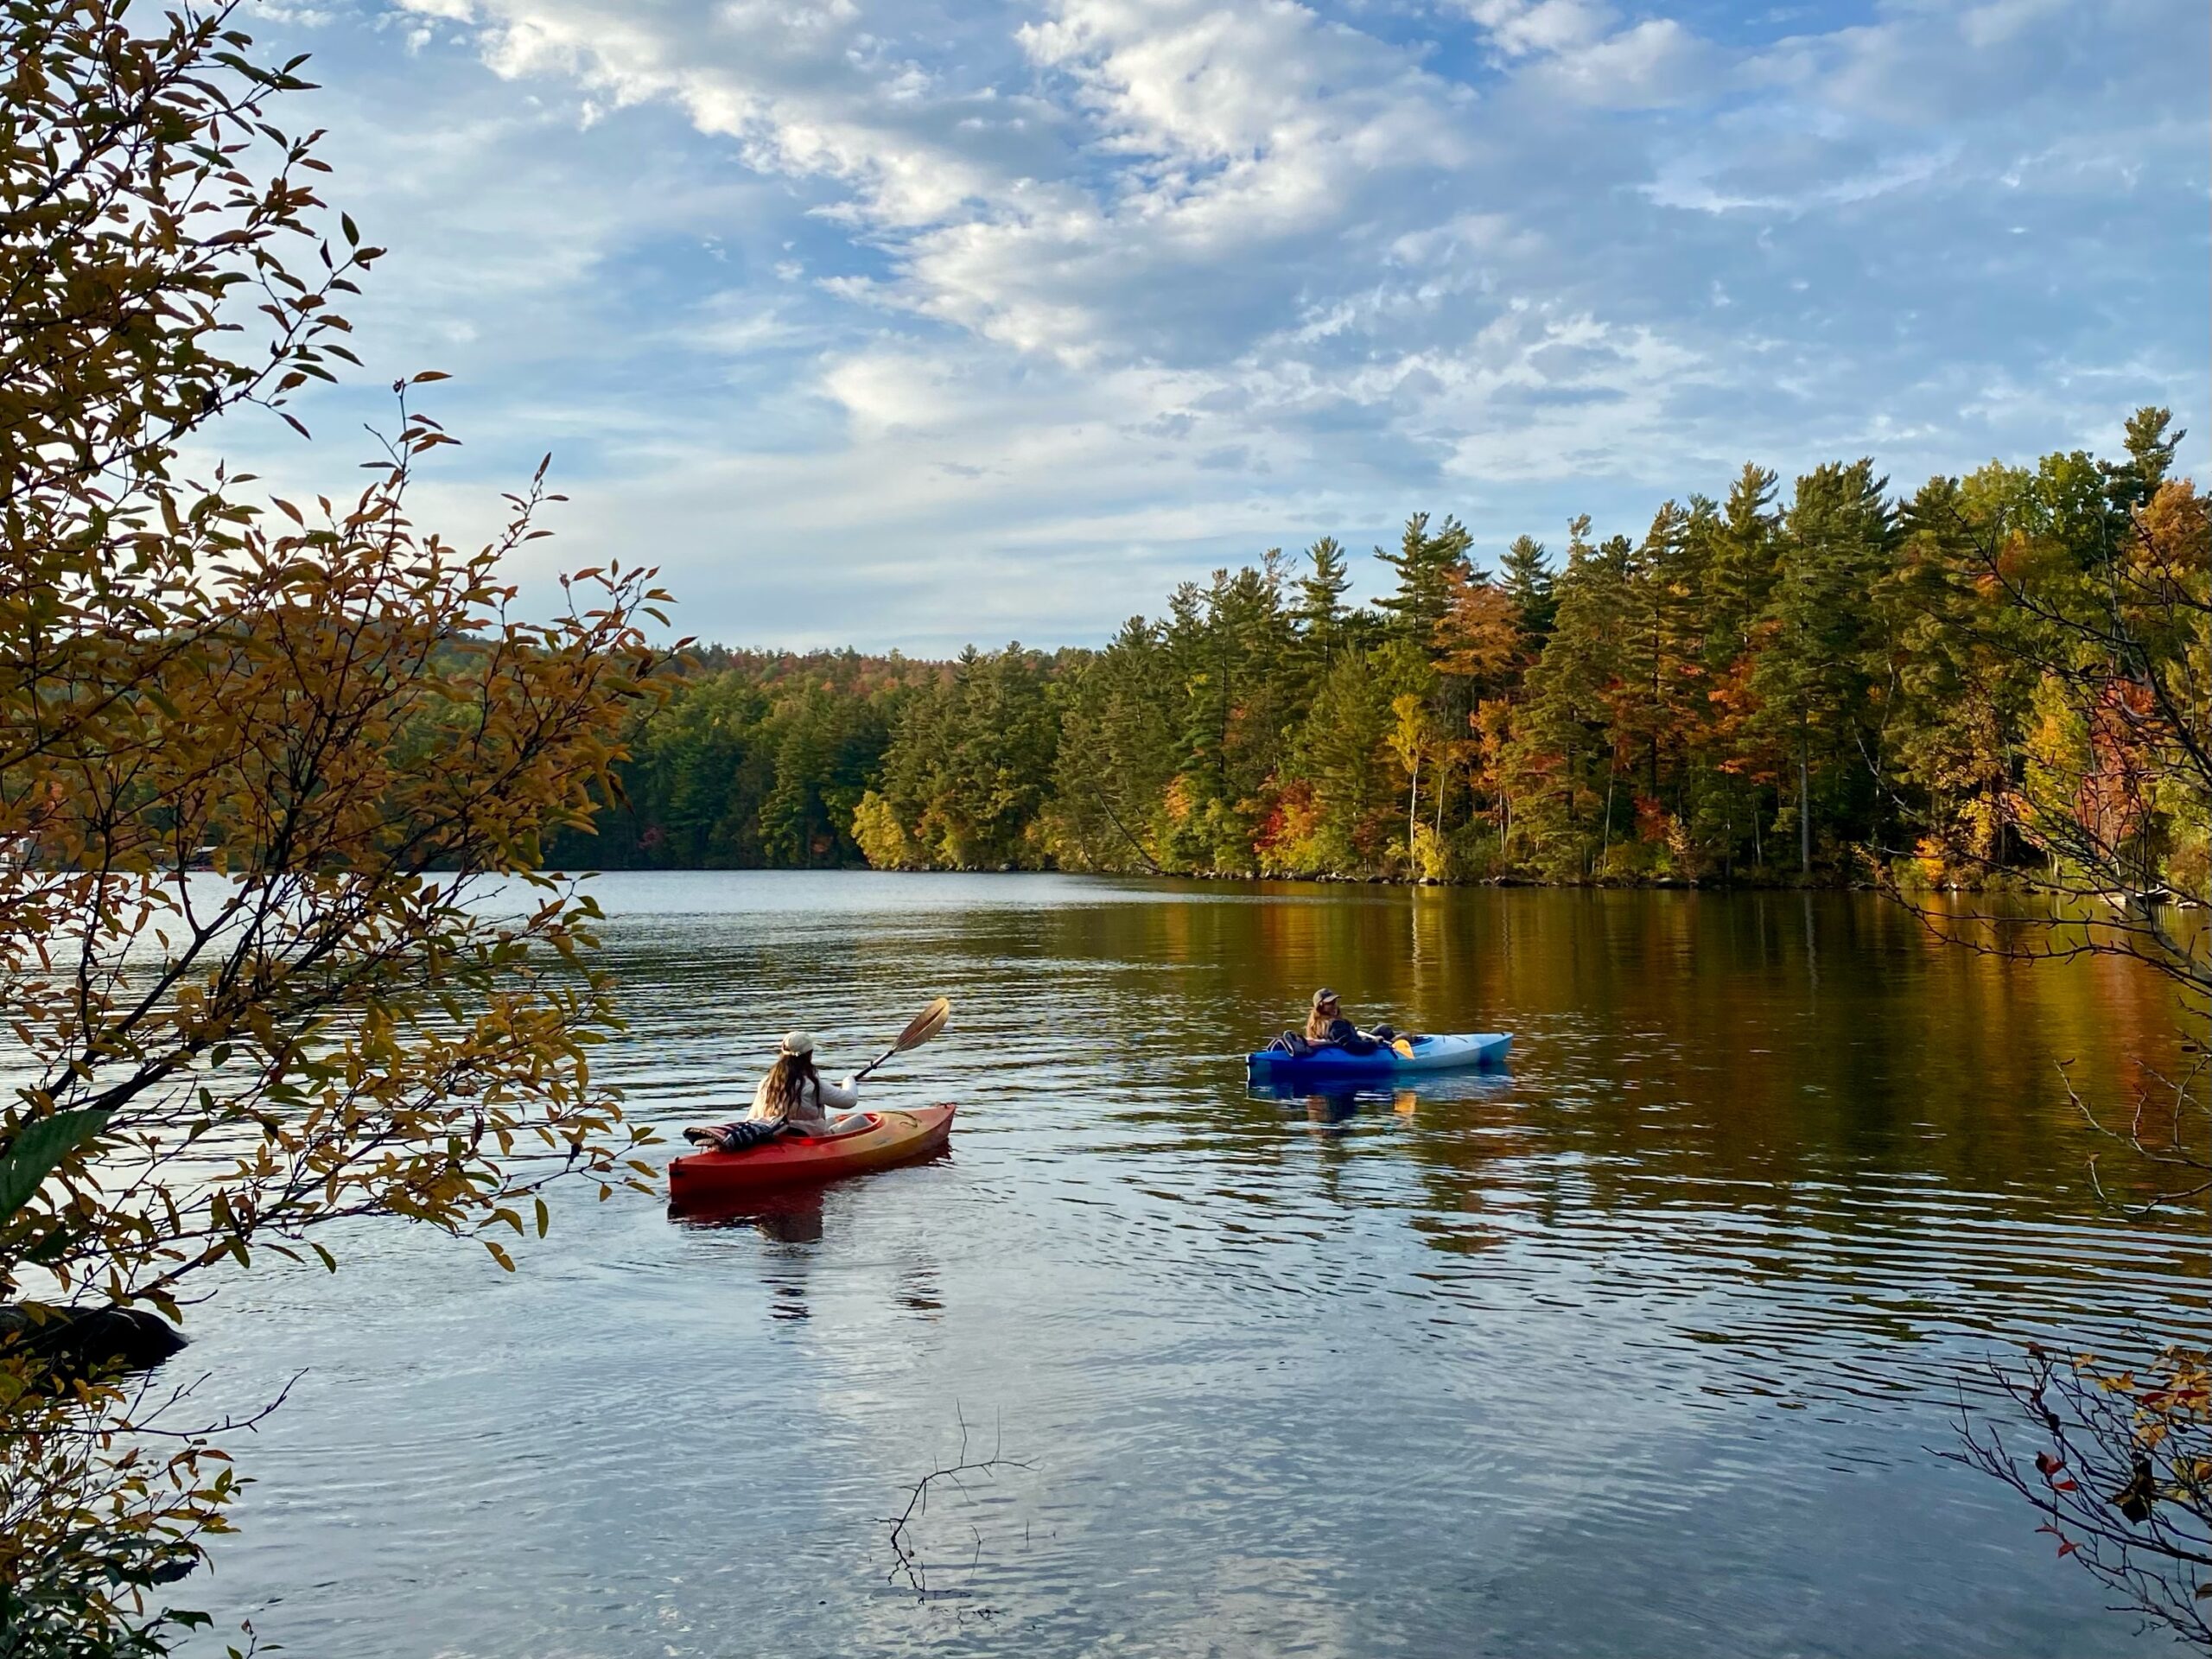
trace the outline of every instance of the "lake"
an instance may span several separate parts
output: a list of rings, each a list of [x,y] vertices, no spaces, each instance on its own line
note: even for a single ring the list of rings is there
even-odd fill
[[[2176,1043],[2166,991],[2126,963],[2027,968],[1938,946],[1903,912],[1870,895],[1421,890],[853,873],[613,875],[597,882],[631,1028],[597,1063],[665,1133],[741,1107],[785,1027],[812,1029],[835,1075],[874,1055],[932,993],[954,999],[947,1033],[871,1082],[870,1103],[959,1102],[950,1154],[762,1216],[680,1221],[651,1198],[569,1197],[509,1277],[477,1246],[388,1224],[348,1235],[344,1270],[258,1268],[200,1310],[181,1375],[208,1371],[207,1403],[251,1407],[300,1373],[282,1410],[234,1446],[253,1484],[188,1602],[316,1658],[893,1654],[2112,1654],[2154,1649],[1994,1482],[1939,1457],[1987,1359],[2025,1336],[2111,1344],[2137,1328],[2209,1338],[2205,1228],[2109,1220],[2088,1189],[2093,1138],[2063,1097],[2055,1063],[2116,1100]],[[1255,1097],[1240,1061],[1330,983],[1357,1019],[1516,1034],[1509,1068],[1351,1102]],[[1007,1462],[933,1487],[907,1535],[927,1595],[899,1570],[888,1526],[920,1478],[961,1458]]]

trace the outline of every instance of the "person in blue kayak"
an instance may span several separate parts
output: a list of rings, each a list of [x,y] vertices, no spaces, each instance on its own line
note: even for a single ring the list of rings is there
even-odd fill
[[[1333,1046],[1354,1056],[1366,1056],[1395,1042],[1398,1034],[1388,1024],[1379,1024],[1369,1031],[1363,1031],[1344,1015],[1337,992],[1325,987],[1314,992],[1304,1036],[1306,1043],[1313,1047]]]

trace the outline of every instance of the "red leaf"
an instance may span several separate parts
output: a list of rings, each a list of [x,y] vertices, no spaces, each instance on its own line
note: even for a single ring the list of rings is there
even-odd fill
[[[2051,1491],[2060,1492],[2078,1491],[2078,1483],[2069,1478],[2069,1479],[2051,1483]]]
[[[2064,1466],[2063,1460],[2047,1452],[2038,1452],[2036,1455],[2035,1462],[2037,1471],[2047,1478]]]
[[[2075,1541],[2068,1541],[2061,1543],[2057,1554],[2062,1558],[2077,1550],[2079,1547]]]

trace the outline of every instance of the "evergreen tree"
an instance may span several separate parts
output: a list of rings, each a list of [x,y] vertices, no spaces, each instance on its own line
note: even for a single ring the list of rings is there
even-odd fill
[[[1892,514],[1871,459],[1847,465],[1829,463],[1799,479],[1784,521],[1781,568],[1766,613],[1773,626],[1753,665],[1751,688],[1760,705],[1760,724],[1783,773],[1792,778],[1791,810],[1801,874],[1810,874],[1817,830],[1826,823],[1845,835],[1865,825],[1874,796],[1873,677],[1886,667],[1877,658],[1881,631],[1871,601],[1891,574],[1896,540]]]
[[[2150,500],[2168,476],[2185,430],[2170,430],[2172,412],[2164,407],[2144,407],[2130,416],[2124,426],[2124,445],[2130,459],[2121,463],[2104,463],[2101,467],[2113,508],[2123,516],[2139,510]]]
[[[1528,676],[1525,718],[1519,723],[1510,766],[1521,806],[1518,816],[1536,868],[1554,879],[1586,879],[1609,845],[1616,771],[1611,735],[1615,690],[1620,683],[1629,543],[1616,537],[1598,550],[1586,542],[1590,521],[1586,515],[1572,522],[1567,561],[1557,581],[1558,606],[1553,631]]]
[[[1390,691],[1373,659],[1363,652],[1340,654],[1324,682],[1299,736],[1296,767],[1313,802],[1313,823],[1303,845],[1290,855],[1308,872],[1354,870],[1378,855],[1398,796],[1384,742],[1390,725]]]
[[[1375,556],[1396,574],[1396,590],[1379,601],[1392,637],[1414,642],[1425,649],[1448,605],[1452,576],[1470,574],[1468,555],[1473,538],[1455,518],[1447,517],[1433,534],[1429,528],[1429,516],[1424,512],[1409,517],[1396,552],[1376,548]]]
[[[1293,615],[1301,639],[1314,652],[1325,672],[1342,639],[1345,617],[1344,596],[1351,585],[1348,558],[1340,543],[1332,536],[1322,536],[1308,547],[1307,556],[1313,569],[1297,583],[1299,598]]]
[[[1747,463],[1732,486],[1718,518],[1704,528],[1707,542],[1704,555],[1707,611],[1705,631],[1709,647],[1708,665],[1719,671],[1751,650],[1754,625],[1764,612],[1777,579],[1779,557],[1779,519],[1772,510],[1777,476],[1771,471]]]
[[[1046,849],[1065,868],[1109,871],[1165,868],[1157,820],[1164,795],[1182,759],[1171,717],[1170,677],[1159,629],[1141,617],[1133,617],[1103,652],[1079,662],[1061,685],[1062,721],[1045,838]]]
[[[1549,633],[1556,607],[1554,577],[1542,543],[1524,534],[1516,538],[1501,559],[1502,587],[1516,608],[1520,630],[1537,647]]]

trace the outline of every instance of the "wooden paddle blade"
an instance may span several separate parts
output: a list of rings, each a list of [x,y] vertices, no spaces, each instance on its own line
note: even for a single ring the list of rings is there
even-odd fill
[[[903,1031],[894,1043],[894,1052],[904,1052],[927,1042],[942,1031],[949,1018],[950,1005],[949,999],[940,996],[929,1004]]]

